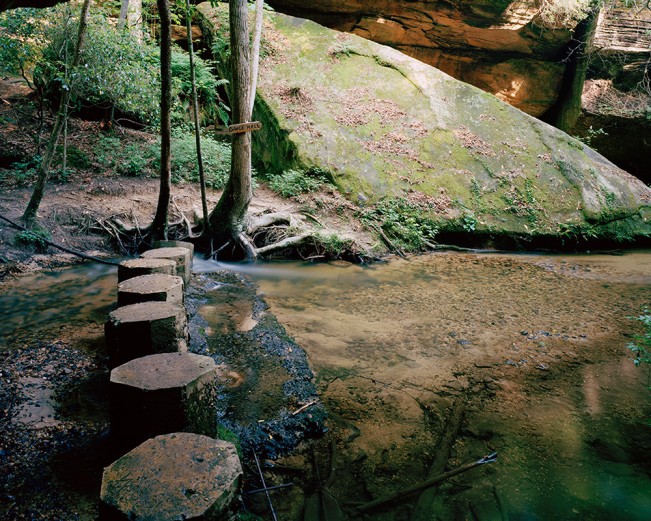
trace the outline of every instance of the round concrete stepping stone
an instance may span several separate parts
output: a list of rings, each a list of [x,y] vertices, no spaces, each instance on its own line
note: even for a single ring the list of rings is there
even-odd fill
[[[131,278],[118,284],[118,306],[122,306],[152,301],[165,302],[170,302],[182,306],[184,301],[184,286],[183,279],[177,276],[160,274],[152,274]]]
[[[185,241],[165,240],[155,241],[153,244],[153,248],[178,247],[182,247],[190,250],[192,255],[194,255],[194,244],[190,242]]]
[[[126,454],[104,469],[100,495],[100,519],[106,521],[120,520],[141,521],[184,520],[213,520],[222,519],[239,490],[242,473],[242,466],[233,444],[199,435],[184,433],[173,433],[148,440]]]
[[[105,326],[105,333],[110,367],[113,368],[136,358],[157,353],[187,351],[188,334],[187,319],[185,308],[168,302],[146,302],[121,307],[110,313]]]
[[[216,428],[216,392],[215,385],[218,369],[213,359],[207,356],[188,353],[161,353],[147,356],[133,360],[113,369],[110,376],[111,422],[111,434],[120,446],[130,448],[150,437],[177,431],[189,431],[199,434],[214,435]]]
[[[118,283],[130,278],[150,274],[158,274],[175,275],[176,271],[176,264],[173,260],[160,258],[161,259],[153,258],[150,259],[143,258],[131,259],[121,262],[118,267]]]
[[[186,284],[188,284],[191,276],[192,254],[190,250],[184,247],[164,247],[145,251],[141,256],[142,258],[153,259],[167,259],[175,261],[176,265],[176,275],[181,276]]]

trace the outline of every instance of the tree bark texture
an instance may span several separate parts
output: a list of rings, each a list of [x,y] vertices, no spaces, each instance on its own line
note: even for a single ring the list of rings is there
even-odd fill
[[[194,51],[192,39],[192,12],[190,4],[190,0],[186,0],[186,22],[188,37],[188,49],[190,64],[193,109],[193,113],[195,128],[195,135],[197,158],[201,195],[202,208],[204,223],[204,228],[209,228],[209,224],[207,204],[205,176],[202,156],[201,145],[200,123],[199,119],[198,96],[196,86],[196,77],[194,61]]]
[[[252,198],[251,177],[251,132],[234,134],[232,140],[232,155],[230,175],[227,184],[220,200],[210,216],[210,226],[214,237],[220,242],[232,239],[238,242],[240,235],[246,231],[246,217],[249,204]],[[249,36],[246,0],[229,0],[229,14],[232,76],[231,81],[233,95],[231,99],[233,123],[244,123],[249,121],[250,99]]]
[[[568,132],[574,127],[581,113],[581,100],[589,59],[590,50],[596,29],[599,15],[599,7],[595,6],[582,21],[578,24],[567,51],[567,64],[557,102],[550,110],[547,120],[558,129]]]
[[[171,194],[171,118],[172,86],[171,63],[171,18],[168,0],[156,0],[160,19],[160,59],[161,81],[161,148],[159,196],[156,213],[151,226],[151,234],[153,239],[167,239],[169,206]]]
[[[42,161],[40,166],[36,183],[32,195],[23,215],[22,219],[27,225],[32,226],[36,221],[37,212],[44,195],[45,187],[49,176],[51,163],[55,153],[57,144],[67,116],[67,110],[71,95],[71,90],[69,85],[65,85],[63,90],[57,115],[53,129]],[[84,44],[88,22],[88,15],[90,8],[91,0],[84,0],[81,9],[77,36],[77,40],[72,62],[71,69],[73,70],[79,65],[81,54],[81,50]]]

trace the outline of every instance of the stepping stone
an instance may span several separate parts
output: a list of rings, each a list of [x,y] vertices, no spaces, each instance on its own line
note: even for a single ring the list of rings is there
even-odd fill
[[[183,307],[167,302],[146,302],[121,307],[110,313],[105,326],[105,334],[109,359],[109,366],[113,368],[136,358],[157,353],[187,351],[188,337],[187,315]]]
[[[184,301],[184,286],[183,279],[177,276],[160,274],[152,274],[131,278],[118,284],[118,306],[122,306],[153,301],[164,302],[168,302],[182,306]]]
[[[188,353],[164,353],[151,355],[133,360],[113,369],[110,376],[111,426],[111,435],[119,446],[131,448],[151,437],[177,431],[186,431],[207,435],[214,435],[216,430],[216,380],[219,369],[211,357]]]
[[[108,521],[211,520],[223,519],[239,490],[242,473],[242,466],[233,444],[199,435],[184,433],[173,433],[148,440],[126,454],[104,469],[100,495],[100,520]]]
[[[189,283],[191,274],[192,258],[192,254],[190,250],[184,247],[164,247],[145,251],[141,256],[142,258],[151,259],[166,259],[173,260],[176,264],[176,275],[182,277],[186,285]]]
[[[157,249],[169,247],[182,247],[190,250],[193,257],[194,253],[194,244],[190,242],[184,241],[164,240],[159,241],[155,241],[153,244],[153,248]]]
[[[131,259],[121,262],[118,267],[118,283],[130,278],[150,274],[160,274],[175,275],[176,271],[176,264],[174,260],[159,258],[161,259],[153,258],[150,259],[143,258]]]

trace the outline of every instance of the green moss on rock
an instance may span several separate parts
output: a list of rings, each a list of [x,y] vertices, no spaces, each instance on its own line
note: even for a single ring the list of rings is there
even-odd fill
[[[275,174],[289,169],[304,170],[317,168],[331,173],[332,180],[343,194],[355,201],[362,195],[368,206],[385,198],[401,198],[415,202],[445,230],[562,238],[575,233],[627,240],[650,235],[651,189],[580,142],[502,102],[492,96],[390,48],[351,35],[335,32],[312,22],[273,13],[266,13],[266,57],[262,60],[255,117],[264,123],[264,130],[254,134],[254,150],[259,170]],[[215,10],[205,3],[199,6],[205,20],[220,19]]]

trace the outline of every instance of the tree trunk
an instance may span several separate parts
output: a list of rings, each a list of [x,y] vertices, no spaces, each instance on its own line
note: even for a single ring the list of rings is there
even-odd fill
[[[70,86],[67,84],[63,90],[59,108],[53,129],[47,146],[46,151],[40,166],[36,183],[31,198],[21,219],[29,226],[33,226],[37,219],[37,212],[43,197],[46,184],[49,177],[51,163],[56,150],[56,145],[59,139],[66,118],[67,110],[71,94]],[[85,0],[81,8],[76,45],[73,57],[71,68],[73,70],[78,66],[86,34],[88,13],[90,9],[91,0]]]
[[[126,25],[130,32],[137,40],[139,42],[143,42],[142,17],[142,0],[122,0],[120,13],[118,23],[118,29],[123,29]]]
[[[170,115],[172,96],[171,88],[172,84],[171,69],[171,20],[168,0],[157,0],[160,22],[160,59],[161,81],[161,148],[160,171],[160,182],[159,195],[156,213],[151,226],[151,234],[153,239],[167,239],[168,223],[168,214],[171,191],[171,119]]]
[[[252,117],[257,87],[258,72],[259,58],[263,20],[263,14],[264,0],[256,0],[256,13],[255,26],[253,38],[250,83],[251,81],[250,93],[249,118]]]
[[[210,216],[210,228],[217,245],[233,240],[239,243],[246,230],[246,220],[248,208],[252,198],[251,177],[251,136],[250,131],[233,135],[231,168],[228,181],[222,196]],[[232,111],[233,123],[244,123],[249,121],[250,99],[249,57],[249,36],[246,0],[229,0],[229,13],[232,79],[231,78],[233,96],[232,103]]]
[[[186,23],[188,35],[188,50],[190,62],[191,82],[192,92],[193,112],[195,128],[195,137],[199,175],[202,207],[204,223],[204,228],[209,234],[209,224],[206,193],[206,187],[203,160],[202,161],[201,143],[200,126],[198,104],[198,98],[196,86],[196,77],[194,65],[194,52],[192,38],[192,29],[191,25],[192,19],[192,15],[190,1],[186,0]]]
[[[129,7],[130,0],[122,0],[121,5],[117,28],[120,29],[124,28],[126,24]]]
[[[588,14],[577,26],[572,40],[569,45],[567,55],[567,65],[557,102],[545,118],[553,125],[559,129],[568,132],[574,127],[581,113],[581,100],[589,59],[589,53],[596,29],[600,10],[598,6],[594,6]]]

